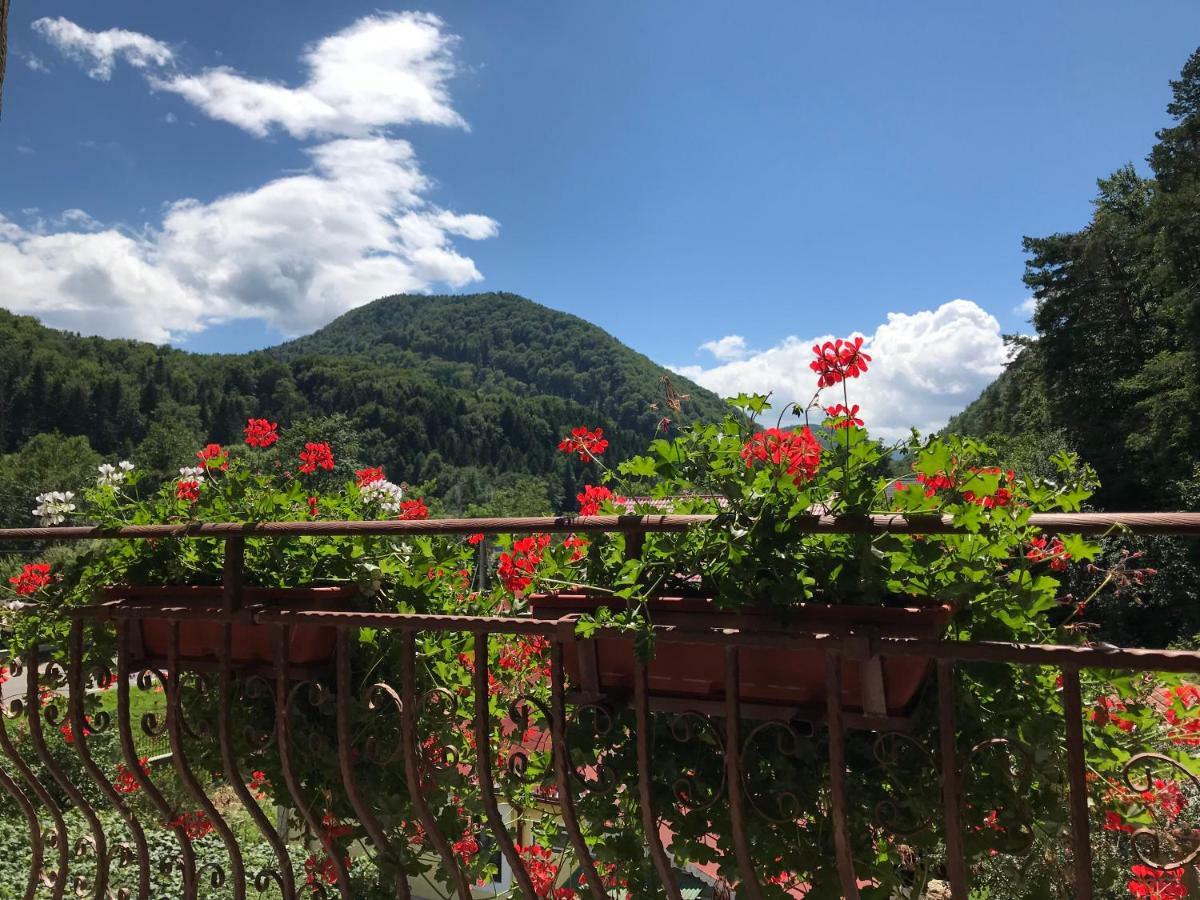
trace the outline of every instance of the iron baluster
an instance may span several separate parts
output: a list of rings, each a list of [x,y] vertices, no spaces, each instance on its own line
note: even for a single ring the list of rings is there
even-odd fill
[[[825,656],[826,696],[826,709],[830,774],[830,805],[838,870],[844,897],[848,900],[859,900],[859,891],[848,831],[846,803],[846,784],[845,735],[842,710],[842,658],[840,653],[830,652]]]
[[[954,663],[948,660],[937,660],[937,679],[939,718],[939,738],[941,755],[943,807],[947,860],[947,869],[953,900],[968,900],[968,889],[961,816],[961,778],[957,757],[956,739],[955,684]]]
[[[349,717],[349,710],[352,693],[350,682],[350,657],[348,629],[339,629],[337,633],[336,654],[336,689],[337,693],[336,722],[339,767],[344,788],[352,807],[382,859],[387,859],[396,866],[395,889],[397,900],[408,900],[411,894],[407,877],[400,867],[401,860],[390,842],[377,818],[363,799],[354,775]]]
[[[118,712],[117,720],[119,738],[126,766],[162,818],[162,824],[173,831],[180,846],[178,866],[181,872],[185,900],[193,900],[197,894],[195,855],[185,828],[175,823],[178,811],[171,808],[158,788],[143,769],[137,754],[132,731],[130,701],[130,646],[129,623],[118,621],[117,626],[118,646],[117,669]]]
[[[348,873],[340,851],[317,817],[303,795],[293,766],[290,704],[291,698],[287,682],[287,651],[290,641],[290,627],[278,626],[276,634],[275,655],[276,715],[277,740],[280,764],[285,784],[303,819],[311,832],[321,841],[323,849],[333,868],[339,893],[343,900],[350,900],[350,886]]]
[[[594,900],[607,900],[608,894],[580,829],[570,785],[573,766],[566,738],[565,724],[566,720],[565,676],[561,641],[556,637],[551,644],[552,706],[550,720],[552,736],[552,753],[557,785],[560,811],[567,834]]]
[[[183,721],[179,654],[180,622],[173,619],[170,623],[167,664],[167,727],[172,753],[172,760],[179,778],[185,789],[199,806],[220,836],[230,858],[233,882],[232,886],[235,900],[245,900],[245,881],[244,864],[236,837],[193,774],[188,764],[183,744]],[[224,872],[214,873],[210,879],[219,877],[223,880]],[[222,649],[225,655],[231,651],[227,642]],[[211,870],[215,864],[209,864],[203,870]]]
[[[232,741],[232,717],[230,700],[233,688],[231,644],[232,646],[232,623],[226,622],[222,624],[221,655],[219,663],[218,714],[218,736],[224,776],[265,840],[273,850],[278,863],[277,871],[266,875],[277,875],[281,892],[285,900],[295,897],[295,882],[293,868],[284,843],[248,788],[239,769]],[[255,884],[259,883],[261,872],[255,874]]]
[[[85,679],[83,669],[83,624],[79,619],[71,622],[70,636],[69,691],[69,708],[76,749],[85,770],[125,821],[133,838],[139,871],[138,886],[138,900],[148,900],[150,887],[150,869],[148,848],[144,831],[132,808],[117,791],[95,762],[88,747],[86,722],[84,712]],[[97,879],[98,885],[107,882],[109,860],[105,859],[102,877]]]
[[[482,801],[491,831],[508,863],[523,897],[527,900],[536,900],[537,895],[529,875],[502,817],[496,800],[491,749],[491,730],[489,679],[489,636],[485,633],[475,634],[473,687],[474,695],[474,728],[477,757],[477,767]],[[523,740],[524,730],[518,729],[519,739]]]
[[[417,748],[417,714],[414,633],[406,628],[401,633],[401,693],[402,701],[401,734],[407,782],[412,803],[426,835],[433,844],[444,865],[444,874],[460,900],[470,900],[470,889],[454,855],[452,848],[438,826],[425,797],[421,781]]]

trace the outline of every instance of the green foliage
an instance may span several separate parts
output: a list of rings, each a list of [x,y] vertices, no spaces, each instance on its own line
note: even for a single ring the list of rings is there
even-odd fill
[[[0,456],[0,523],[29,525],[34,496],[47,491],[61,489],[61,485],[81,485],[93,482],[100,457],[92,448],[86,436],[67,437],[57,431],[32,436],[17,452]]]

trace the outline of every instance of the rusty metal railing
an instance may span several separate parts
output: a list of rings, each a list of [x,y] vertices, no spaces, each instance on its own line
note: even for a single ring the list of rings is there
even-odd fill
[[[541,792],[556,808],[585,893],[604,900],[611,890],[581,823],[580,805],[601,779],[578,768],[568,738],[569,726],[589,704],[610,718],[615,712],[572,690],[563,655],[578,642],[575,618],[489,617],[253,607],[243,603],[242,561],[245,538],[305,535],[678,531],[714,525],[711,516],[602,516],[405,522],[309,522],[140,526],[117,529],[74,527],[0,530],[0,542],[201,537],[225,540],[225,578],[221,604],[166,605],[128,600],[75,610],[63,668],[34,648],[9,665],[25,677],[24,691],[0,715],[0,788],[27,825],[30,865],[22,896],[204,897],[219,889],[241,899],[252,889],[284,896],[353,896],[348,852],[319,813],[323,803],[312,796],[297,730],[321,718],[311,711],[336,698],[329,732],[344,797],[365,832],[357,858],[373,859],[399,899],[422,895],[396,821],[376,808],[362,784],[370,764],[402,769],[416,819],[443,886],[463,900],[477,893],[429,800],[429,753],[420,730],[423,710],[433,699],[416,672],[416,636],[429,633],[470,634],[474,651],[472,726],[477,758],[452,762],[478,780],[487,829],[512,874],[514,892],[526,898],[547,895],[529,876],[511,814],[502,812],[496,785],[498,762],[488,748],[499,724],[488,703],[489,638],[518,635],[543,637],[550,643],[550,704],[511,711],[521,725],[536,716],[548,734],[549,765]],[[737,685],[745,655],[763,647],[805,648],[824,654],[826,704],[815,725],[825,733],[825,783],[836,870],[844,897],[861,895],[848,822],[846,733],[873,724],[842,711],[843,662],[848,659],[914,657],[934,659],[937,747],[922,747],[938,784],[945,861],[940,870],[955,900],[967,900],[972,872],[964,846],[964,776],[979,745],[964,752],[957,740],[956,682],[964,666],[991,663],[1060,670],[1074,897],[1094,897],[1092,849],[1097,825],[1088,804],[1088,766],[1080,672],[1087,669],[1200,674],[1200,652],[932,640],[856,634],[790,634],[682,625],[656,626],[656,641],[723,647],[727,685]],[[744,768],[751,740],[765,727],[796,737],[796,725],[786,721],[748,727],[738,690],[727,690],[720,709],[685,713],[718,738],[723,781],[706,803],[724,803],[732,828],[736,889],[752,899],[766,896],[776,859],[756,859],[747,819],[762,813]],[[662,791],[650,782],[656,718],[664,717],[647,690],[647,663],[638,661],[630,698],[637,777],[618,788],[636,798],[646,850],[664,896],[681,900],[680,874],[660,832]],[[1030,523],[1047,531],[1105,534],[1117,527],[1140,533],[1200,535],[1200,514],[1035,515]],[[364,628],[395,635],[400,661],[398,684],[378,683],[358,697],[350,678],[352,649]],[[934,534],[954,531],[953,521],[939,517],[880,516],[849,518],[814,517],[808,523],[813,531]],[[258,756],[280,771],[300,828],[273,823],[254,795],[247,763]],[[174,780],[142,764],[134,732],[134,691],[149,693],[162,690],[162,712],[141,712],[142,730],[169,736]],[[331,666],[301,669],[288,662],[287,649],[293,628],[330,625],[337,634]],[[253,666],[233,665],[233,624],[254,623],[274,629],[274,658]],[[209,666],[181,660],[181,634],[201,622],[220,628],[220,650]],[[253,871],[227,817],[234,807],[245,811],[274,861]],[[171,622],[166,656],[153,659],[135,651],[134,627],[148,617]],[[364,707],[395,716],[390,748],[353,732],[352,712]],[[223,845],[225,864],[198,857],[196,825],[183,814],[186,798]],[[124,770],[119,781],[97,764],[90,747],[109,728],[115,728]],[[1180,869],[1200,856],[1200,834],[1193,848],[1173,859],[1158,858],[1154,840],[1133,841],[1137,858],[1164,871]],[[301,830],[319,845],[329,866],[317,874],[300,870],[290,833]],[[192,764],[193,754],[210,755],[214,741],[221,766],[222,797],[212,796]],[[85,702],[88,687],[115,688],[115,710],[88,718]],[[116,670],[88,666],[89,646],[111,636]],[[149,837],[154,828],[170,830],[178,852],[154,860]],[[529,749],[517,746],[503,763],[507,775],[523,776]],[[269,703],[274,721],[245,724],[238,715],[257,703]],[[67,766],[50,729],[67,732],[79,769]],[[185,706],[186,680],[203,685],[201,715]],[[116,811],[129,836],[116,840],[105,825],[105,809]],[[1154,759],[1145,753],[1129,762],[1126,777]],[[590,638],[621,637],[619,629],[599,628]],[[67,698],[42,692],[66,686]],[[937,814],[921,827],[937,828]]]

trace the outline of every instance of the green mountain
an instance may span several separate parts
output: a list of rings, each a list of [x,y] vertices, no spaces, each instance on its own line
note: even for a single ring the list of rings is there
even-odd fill
[[[610,440],[610,455],[618,459],[642,449],[665,413],[677,421],[720,416],[725,406],[714,394],[671,374],[679,393],[690,395],[681,414],[664,411],[664,369],[588,322],[509,293],[461,296],[392,296],[355,309],[313,334],[264,351],[235,355],[195,354],[140,342],[85,337],[44,327],[34,319],[0,311],[0,453],[7,453],[8,467],[56,468],[43,458],[51,446],[41,435],[54,431],[87,439],[72,444],[72,459],[89,458],[88,447],[105,457],[126,456],[166,472],[203,441],[236,442],[247,417],[268,417],[313,439],[339,439],[346,459],[383,466],[392,478],[427,484],[451,511],[496,500],[496,490],[534,491],[536,507],[565,508],[579,473],[555,446],[574,425],[602,426]],[[16,454],[33,440],[32,456],[19,461]]]

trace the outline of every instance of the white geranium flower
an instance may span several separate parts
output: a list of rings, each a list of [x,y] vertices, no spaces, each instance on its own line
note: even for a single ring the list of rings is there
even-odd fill
[[[51,526],[60,524],[65,521],[66,515],[75,511],[74,496],[73,492],[53,491],[37,495],[35,501],[38,505],[32,512],[42,526]]]
[[[133,469],[134,465],[128,461],[121,461],[117,466],[106,463],[98,466],[99,477],[97,479],[97,486],[116,486],[124,482],[127,473]]]
[[[403,498],[403,489],[398,485],[384,479],[380,479],[369,483],[361,489],[361,496],[368,503],[377,503],[384,512],[391,514],[398,514],[401,510],[401,505]]]
[[[184,467],[179,469],[181,480],[202,482],[204,479],[205,468],[200,466],[195,467]]]

